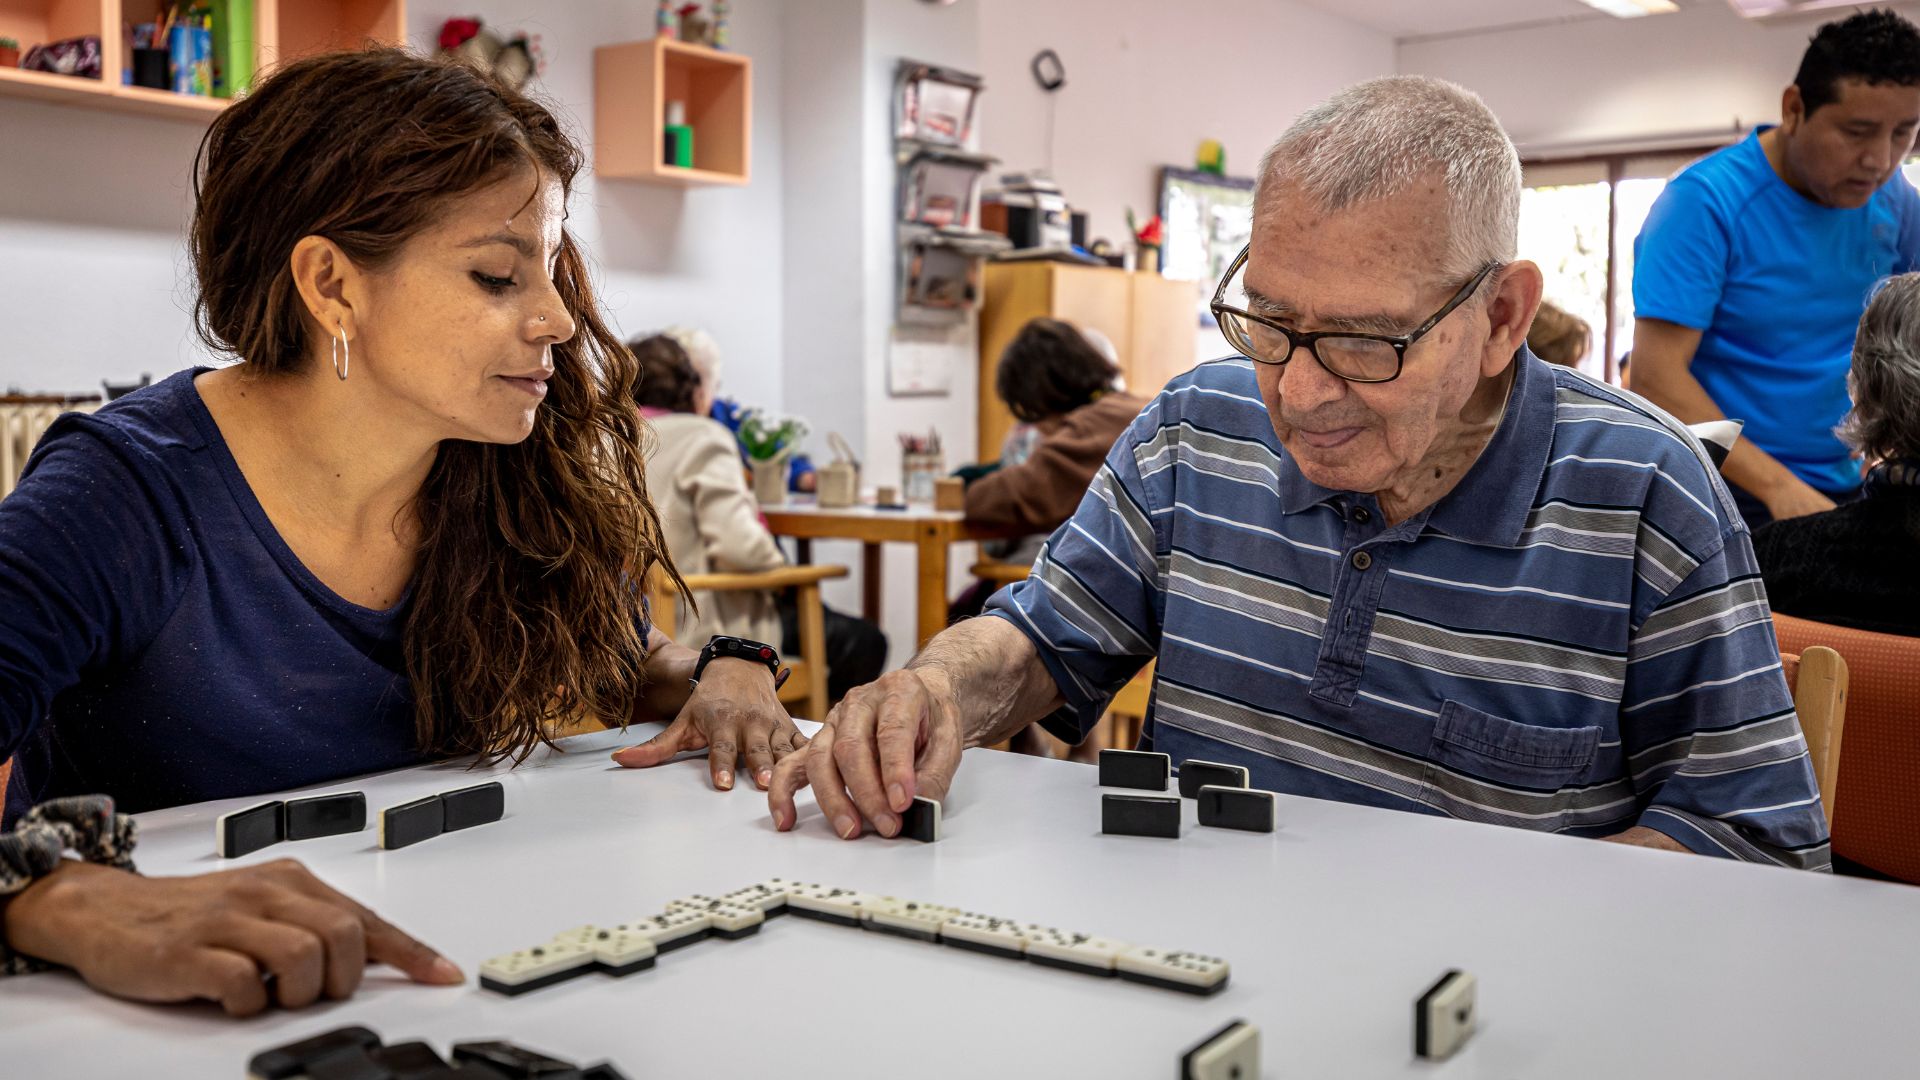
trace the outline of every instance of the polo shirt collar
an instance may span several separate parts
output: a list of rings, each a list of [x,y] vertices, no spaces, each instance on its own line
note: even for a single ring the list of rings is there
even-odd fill
[[[1499,426],[1491,441],[1460,483],[1434,506],[1427,526],[1460,540],[1507,547],[1517,544],[1530,514],[1546,468],[1555,426],[1556,381],[1552,369],[1524,346],[1514,355],[1515,377]]]

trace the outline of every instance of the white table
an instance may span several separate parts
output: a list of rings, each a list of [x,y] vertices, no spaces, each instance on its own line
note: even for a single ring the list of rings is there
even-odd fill
[[[1792,872],[1301,799],[1283,799],[1275,836],[1196,828],[1175,841],[1100,836],[1096,774],[1085,766],[979,751],[968,754],[940,844],[836,839],[807,800],[798,834],[774,834],[759,792],[711,793],[704,762],[689,759],[650,773],[617,770],[604,754],[623,739],[610,731],[569,740],[570,753],[504,771],[509,815],[500,823],[383,853],[371,833],[272,847],[250,860],[292,856],[453,957],[470,975],[465,988],[417,989],[376,968],[354,1000],[234,1022],[210,1006],[151,1007],[104,999],[64,973],[0,981],[0,1076],[15,1078],[238,1077],[255,1051],[344,1024],[366,1024],[388,1041],[501,1037],[579,1061],[611,1059],[632,1077],[1169,1077],[1186,1047],[1237,1016],[1262,1027],[1267,1078],[1911,1077],[1920,1055],[1920,889]],[[511,1000],[477,988],[478,962],[576,925],[642,916],[687,893],[714,894],[773,876],[843,885],[1228,957],[1235,971],[1226,991],[1204,999],[784,916],[745,941],[703,941],[624,981],[594,974]],[[1456,1059],[1437,1067],[1411,1058],[1411,1001],[1451,965],[1479,976],[1483,1030]],[[211,821],[245,800],[145,814],[138,862],[153,875],[216,870]],[[369,778],[360,784],[374,809],[480,779],[461,769],[435,766]]]

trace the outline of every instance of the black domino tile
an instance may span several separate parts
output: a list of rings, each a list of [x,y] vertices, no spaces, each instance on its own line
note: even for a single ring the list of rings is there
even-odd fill
[[[610,1063],[599,1063],[584,1070],[581,1075],[581,1080],[627,1080],[626,1076]]]
[[[656,943],[656,954],[663,954],[695,944],[707,939],[715,932],[711,928],[689,934],[665,943]]]
[[[389,850],[403,848],[440,835],[444,830],[444,804],[437,794],[386,809],[383,813],[382,846]]]
[[[598,964],[598,970],[612,977],[619,978],[653,968],[656,963],[656,956],[649,956],[642,959],[618,966],[602,963]]]
[[[833,913],[808,909],[803,907],[790,905],[789,910],[792,915],[838,925],[857,928],[862,922],[858,917],[844,916]]]
[[[1118,979],[1159,988],[1177,991],[1199,996],[1210,996],[1225,988],[1230,979],[1223,979],[1212,985],[1197,985],[1176,980],[1166,979],[1121,970],[1117,972]]]
[[[937,943],[940,939],[937,930],[924,930],[880,924],[871,920],[864,920],[861,925],[864,929],[888,935],[933,943]]]
[[[579,1073],[576,1065],[505,1041],[476,1041],[455,1044],[452,1049],[453,1060],[461,1064],[478,1063],[495,1070],[511,1080],[546,1080],[577,1080]]]
[[[1270,792],[1209,785],[1200,788],[1197,794],[1198,822],[1203,826],[1269,833],[1273,832],[1276,814],[1274,794]]]
[[[1161,753],[1106,749],[1099,751],[1099,786],[1118,787],[1164,792],[1168,784],[1171,768],[1170,755]]]
[[[500,782],[490,782],[444,793],[439,796],[445,807],[444,831],[450,832],[499,821],[504,815],[504,788]]]
[[[249,1072],[260,1080],[288,1080],[302,1075],[311,1062],[350,1050],[365,1052],[380,1045],[379,1037],[369,1029],[358,1025],[337,1029],[293,1043],[270,1049],[255,1055],[249,1062]]]
[[[1125,835],[1177,839],[1180,834],[1181,804],[1177,798],[1102,794],[1102,833],[1110,835]]]
[[[1027,955],[1021,950],[950,938],[943,937],[942,941],[946,945],[968,951],[1014,960],[1025,960]]]
[[[936,842],[940,837],[941,813],[942,807],[938,801],[916,795],[911,806],[901,814],[901,828],[896,837],[911,839],[926,843]]]
[[[243,856],[280,842],[285,838],[284,804],[278,800],[226,815],[222,821],[222,855],[229,858]]]
[[[437,1075],[449,1068],[448,1063],[424,1041],[411,1041],[373,1050],[368,1056],[402,1080],[428,1074]]]
[[[1215,786],[1244,788],[1249,786],[1249,772],[1245,767],[1195,760],[1189,760],[1182,763],[1179,773],[1179,793],[1182,798],[1195,798],[1200,786]]]
[[[348,793],[290,800],[284,806],[285,840],[298,841],[360,832],[365,829],[367,821],[367,805],[363,792]]]
[[[303,1075],[308,1080],[394,1080],[395,1073],[371,1057],[364,1049],[350,1049],[309,1062]]]
[[[1043,966],[1101,977],[1114,977],[1116,973],[1112,968],[1095,966],[1052,957],[1026,953],[1027,959],[1032,963]]]

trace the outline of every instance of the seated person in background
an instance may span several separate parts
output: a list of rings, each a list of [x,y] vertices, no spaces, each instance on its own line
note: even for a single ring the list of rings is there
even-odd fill
[[[768,803],[777,829],[795,825],[794,791],[811,783],[826,821],[851,840],[867,821],[892,836],[912,796],[943,797],[967,747],[990,744],[1039,719],[1075,742],[1148,659],[1157,659],[1154,704],[1142,744],[1172,756],[1246,765],[1258,789],[1820,870],[1830,866],[1826,825],[1743,523],[1699,443],[1662,412],[1524,349],[1543,274],[1515,256],[1521,173],[1514,146],[1477,96],[1443,80],[1402,75],[1359,84],[1306,111],[1262,160],[1249,247],[1221,282],[1214,309],[1239,357],[1205,364],[1173,381],[1124,434],[1069,523],[1053,535],[1029,579],[995,596],[985,616],[945,629],[907,667],[849,695],[803,752],[777,765]],[[1244,263],[1245,307],[1225,300]]]
[[[717,342],[707,330],[671,325],[660,332],[681,346],[701,379],[705,395],[711,404],[702,412],[721,424],[737,437],[749,409],[738,402],[721,396],[721,361]],[[807,454],[796,451],[789,456],[788,486],[791,491],[811,493],[817,488],[816,470]],[[740,443],[739,451],[743,464],[751,465],[746,444]]]
[[[1121,375],[1118,366],[1104,355],[1073,324],[1050,318],[1030,320],[1002,352],[996,371],[996,392],[1020,424],[1009,436],[1000,461],[956,471],[967,480],[965,514],[969,520],[988,526],[1021,530],[1025,537],[988,546],[988,554],[1008,562],[1031,563],[1045,537],[1072,515],[1113,444],[1146,404],[1143,400],[1115,387]],[[977,616],[992,586],[984,581],[955,602],[952,618]]]
[[[669,555],[684,575],[718,572],[758,573],[785,566],[787,561],[760,516],[731,433],[708,415],[712,403],[701,377],[678,341],[661,333],[629,344],[642,369],[636,401],[656,432],[646,467],[648,489],[656,502]],[[690,641],[725,635],[778,644],[783,653],[798,654],[798,610],[789,592],[696,592],[699,616],[684,610],[678,636]],[[882,630],[866,621],[827,608],[825,622],[829,696],[837,700],[854,687],[876,679],[884,669],[888,646]]]
[[[604,324],[581,251],[564,227],[566,196],[584,156],[544,107],[462,66],[384,49],[333,53],[287,62],[213,119],[197,160],[190,240],[201,338],[240,364],[183,371],[88,414],[63,416],[41,440],[16,491],[0,503],[0,761],[12,759],[7,819],[59,797],[105,794],[127,812],[286,790],[458,755],[524,758],[563,720],[673,719],[666,735],[621,753],[622,764],[646,766],[711,742],[715,786],[729,788],[739,746],[758,776],[802,739],[778,704],[768,670],[743,660],[719,661],[690,689],[697,655],[650,628],[630,575],[666,563],[647,490],[630,355]],[[12,859],[0,874],[0,974],[44,962],[73,969],[96,990],[145,1001],[216,1000],[233,1015],[351,995],[372,960],[434,985],[463,981],[455,966],[286,859],[196,876],[150,877],[74,860],[23,882]]]
[[[1753,544],[1773,611],[1865,630],[1920,636],[1920,577],[1913,568],[1920,555],[1920,274],[1908,273],[1892,278],[1873,298],[1859,324],[1853,350],[1850,383],[1854,405],[1840,427],[1840,436],[1869,463],[1863,498],[1833,510],[1769,524],[1754,533]]]
[[[1585,321],[1549,301],[1542,302],[1527,336],[1527,346],[1537,356],[1549,363],[1577,369],[1591,351],[1591,329]]]

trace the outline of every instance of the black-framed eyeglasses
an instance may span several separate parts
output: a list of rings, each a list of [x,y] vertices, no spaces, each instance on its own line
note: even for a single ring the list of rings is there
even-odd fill
[[[1228,305],[1224,300],[1228,286],[1249,258],[1250,244],[1239,253],[1220,281],[1210,306],[1225,338],[1234,349],[1254,362],[1278,366],[1286,364],[1298,349],[1305,348],[1325,370],[1345,380],[1362,383],[1385,383],[1400,376],[1408,348],[1436,327],[1446,316],[1466,301],[1501,264],[1494,262],[1483,267],[1442,307],[1413,331],[1401,336],[1334,331],[1301,333],[1280,323]]]

